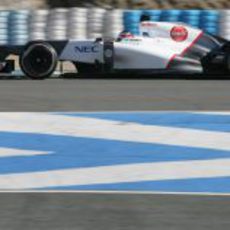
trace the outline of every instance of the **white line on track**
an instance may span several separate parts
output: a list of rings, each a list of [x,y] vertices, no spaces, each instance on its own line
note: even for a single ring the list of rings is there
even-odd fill
[[[162,180],[185,179],[207,178],[224,177],[230,176],[230,159],[219,159],[215,160],[191,161],[172,162],[132,164],[111,166],[106,166],[86,168],[58,170],[28,173],[21,173],[0,175],[0,189],[14,189],[18,190],[23,189],[30,189],[67,186],[84,185],[109,184],[117,183],[134,182],[155,181]]]
[[[196,111],[198,112],[194,111],[196,112],[190,112],[196,114],[211,115],[218,115],[229,116],[230,114],[230,112],[228,111]]]
[[[88,114],[92,115],[97,114],[134,114],[138,113],[150,114],[154,114],[158,113],[163,114],[184,114],[184,115],[192,113],[196,114],[200,114],[221,115],[230,115],[230,112],[228,111],[204,111],[186,110],[187,111],[181,110],[155,110],[135,110],[117,111],[111,111],[113,110],[107,111],[103,111],[90,111],[84,112],[86,111],[81,111],[75,112],[77,111],[73,111],[63,112],[66,114],[79,114],[79,116],[82,114]],[[60,112],[53,112],[49,114],[60,114]]]
[[[52,152],[39,151],[29,150],[18,149],[8,148],[1,148],[0,146],[0,158],[5,157],[23,157],[30,156],[43,155],[52,154]]]
[[[107,194],[120,195],[118,194],[129,195],[164,195],[193,196],[215,196],[226,197],[230,197],[230,193],[207,192],[174,192],[154,191],[131,191],[127,190],[127,191],[107,190],[0,190],[0,194],[8,193],[15,194],[31,194],[29,193],[36,194],[85,194],[103,194],[101,195]]]
[[[35,133],[76,137],[94,138],[98,139],[145,143],[153,143],[189,147],[206,148],[230,151],[230,133],[222,132],[189,129],[187,128],[164,127],[151,125],[144,125],[136,123],[132,123],[91,118],[81,117],[73,117],[61,115],[57,115],[42,113],[0,113],[0,131],[27,133]]]

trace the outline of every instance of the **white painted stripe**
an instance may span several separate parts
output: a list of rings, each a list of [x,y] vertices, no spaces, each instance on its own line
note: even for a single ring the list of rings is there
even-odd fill
[[[202,178],[225,177],[230,175],[230,159],[220,159],[216,160],[194,161],[178,162],[154,163],[134,164],[86,168],[76,169],[57,170],[42,172],[26,173],[12,174],[0,175],[0,189],[29,189],[77,185],[85,185],[108,184],[113,183],[136,182],[147,181],[168,180],[179,179]]]
[[[230,114],[230,112],[228,111],[199,111],[195,112],[191,112],[197,114],[212,115],[224,115],[229,116]]]
[[[101,110],[103,111],[86,111],[88,112],[82,111],[78,112],[74,111],[63,112],[66,114],[91,114],[89,115],[98,114],[134,114],[138,113],[153,114],[157,113],[164,114],[179,114],[184,114],[195,113],[200,114],[198,113],[209,114],[217,114],[230,115],[230,112],[228,111],[211,111],[187,110],[186,111],[182,110],[153,110],[134,110],[116,111],[111,110],[109,111],[105,111]],[[55,112],[51,113],[54,114],[59,114],[61,113]]]
[[[5,157],[23,157],[28,156],[45,155],[53,153],[51,152],[38,151],[30,150],[17,149],[9,148],[0,148],[0,158]]]
[[[0,190],[0,194],[10,193],[13,194],[38,194],[36,193],[43,194],[92,194],[105,195],[103,194],[114,195],[160,195],[165,196],[163,195],[188,196],[215,196],[226,197],[230,196],[230,193],[225,192],[227,193],[219,192],[221,193],[215,192],[180,192],[150,191],[135,191],[129,190],[125,191],[113,190],[44,190],[39,190],[33,189],[35,190]]]
[[[36,133],[77,137],[95,138],[102,139],[124,141],[146,143],[153,143],[191,147],[206,148],[224,150],[230,151],[230,133],[222,132],[189,129],[183,128],[167,127],[163,127],[151,125],[144,125],[136,123],[131,123],[107,120],[81,117],[74,117],[41,113],[0,113],[0,131]]]

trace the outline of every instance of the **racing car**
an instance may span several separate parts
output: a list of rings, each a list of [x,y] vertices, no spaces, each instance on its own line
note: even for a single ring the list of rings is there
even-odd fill
[[[107,38],[105,39],[99,38],[95,40],[90,39],[80,40],[50,41],[33,41],[22,47],[5,46],[0,48],[0,62],[4,63],[2,71],[6,70],[7,61],[5,61],[9,54],[15,54],[19,56],[20,64],[21,69],[27,77],[34,79],[44,79],[50,77],[54,72],[58,62],[68,61],[73,63],[76,68],[76,73],[80,75],[88,74],[93,75],[101,74],[105,75],[125,73],[134,74],[138,73],[142,75],[147,74],[204,74],[205,76],[211,74],[220,74],[228,75],[230,72],[230,42],[224,39],[205,33],[201,30],[182,23],[158,22],[149,21],[147,17],[142,17],[140,24],[140,35],[134,35],[128,31],[122,31],[116,39]]]

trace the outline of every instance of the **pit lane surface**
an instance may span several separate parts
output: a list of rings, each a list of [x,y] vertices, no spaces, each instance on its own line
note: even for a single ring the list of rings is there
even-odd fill
[[[205,229],[214,230],[218,229],[225,230],[229,229],[230,222],[229,218],[230,206],[230,198],[218,196],[214,197],[171,195],[148,195],[118,194],[60,194],[32,194],[10,194],[0,194],[0,204],[2,208],[0,210],[0,229],[9,230],[38,230],[42,229],[57,230],[89,230],[93,229],[108,230],[106,229],[115,230],[121,229],[132,230],[137,230],[141,229],[146,230],[152,229],[161,230],[178,230],[182,229],[193,230],[203,230]]]
[[[163,80],[147,79],[143,80],[133,79],[76,79],[71,80],[55,79],[42,81],[22,80],[0,80],[0,111],[99,111],[156,110],[230,110],[230,81],[226,80]]]

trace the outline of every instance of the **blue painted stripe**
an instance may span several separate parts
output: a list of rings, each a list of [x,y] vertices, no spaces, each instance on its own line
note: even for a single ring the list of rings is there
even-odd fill
[[[42,151],[54,152],[54,154],[28,157],[14,157],[0,158],[0,173],[30,172],[62,169],[77,168],[115,165],[126,164],[156,162],[184,161],[191,160],[201,160],[225,158],[230,158],[230,151],[222,151],[207,149],[154,144],[148,144],[129,142],[107,140],[103,140],[88,138],[80,138],[60,136],[37,134],[14,133],[0,132],[0,147]]]
[[[124,122],[133,122],[145,125],[154,125],[168,127],[188,128],[193,129],[226,132],[230,132],[230,115],[211,115],[207,114],[185,113],[160,113],[162,112],[156,113],[152,112],[148,113],[145,112],[141,113],[134,113],[129,113],[65,113],[60,115],[79,117],[84,117],[102,119]]]
[[[192,179],[174,180],[154,181],[138,182],[126,183],[104,184],[78,186],[53,187],[47,188],[44,189],[71,190],[112,190],[117,191],[115,190],[124,191],[153,191],[176,192],[195,192],[226,193],[230,193],[230,177],[221,177],[219,178],[210,178]]]

